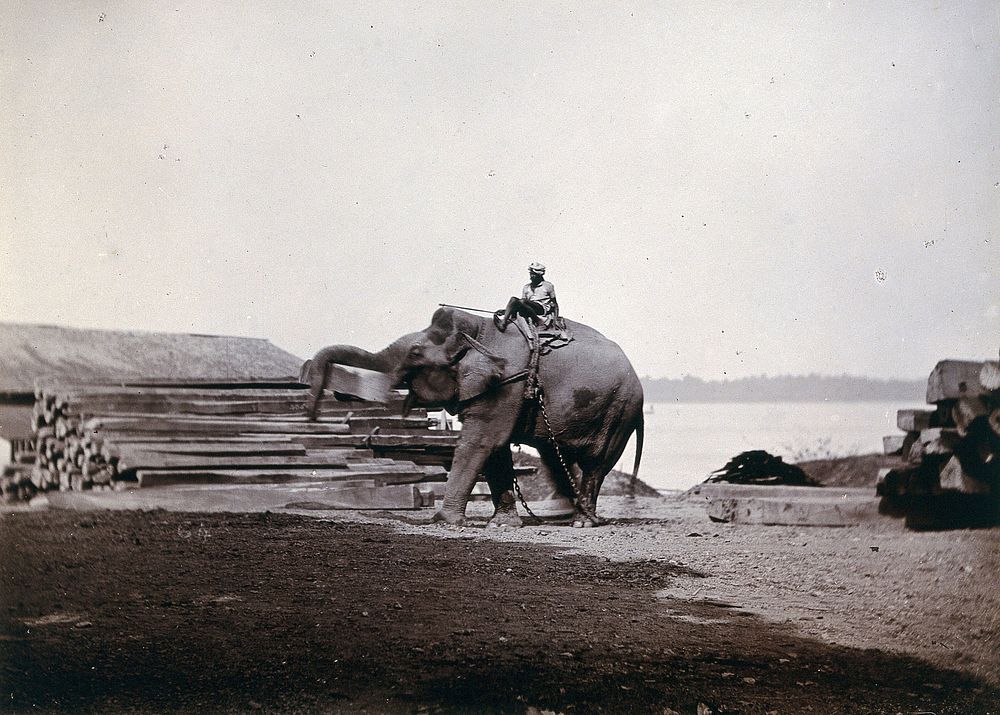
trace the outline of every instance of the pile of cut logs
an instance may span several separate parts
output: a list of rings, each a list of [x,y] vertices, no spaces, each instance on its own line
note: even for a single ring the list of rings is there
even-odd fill
[[[407,417],[400,417],[400,405],[338,400],[329,392],[317,421],[305,418],[307,390],[295,383],[281,385],[261,384],[57,385],[38,386],[34,414],[36,449],[33,469],[18,482],[5,484],[5,491],[23,490],[26,477],[36,490],[99,490],[172,484],[250,484],[374,479],[381,485],[445,479],[458,434],[435,429],[425,410],[415,410]]]
[[[975,500],[951,501],[968,509],[970,504],[988,520],[995,519],[1000,495],[1000,368],[996,362],[945,360],[938,363],[928,379],[927,402],[933,410],[898,410],[897,425],[906,434],[883,437],[884,450],[887,455],[897,455],[902,459],[899,467],[880,471],[877,482],[877,493],[890,500],[903,501],[913,498],[973,496]]]

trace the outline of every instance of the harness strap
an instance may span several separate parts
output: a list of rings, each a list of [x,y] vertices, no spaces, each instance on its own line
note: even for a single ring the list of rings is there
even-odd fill
[[[517,321],[514,324],[522,334],[529,346],[530,354],[528,367],[502,379],[498,385],[506,385],[528,379],[529,384],[526,388],[525,399],[532,399],[535,394],[529,394],[528,388],[533,384],[537,385],[537,376],[540,354],[537,327],[525,320],[529,324],[530,337]],[[496,357],[491,351],[471,336],[464,332],[459,335],[466,341],[468,345],[484,355],[490,357]],[[457,362],[461,357],[459,353],[453,362]]]
[[[540,388],[538,376],[540,353],[539,339],[537,326],[530,322],[529,323],[530,338],[529,343],[530,351],[528,372],[523,401],[531,401],[537,399]]]
[[[529,374],[529,370],[525,369],[505,378],[499,382],[500,385],[504,385],[509,384],[523,380],[527,378]]]
[[[528,344],[530,351],[528,365],[526,369],[509,378],[510,383],[524,378],[525,386],[522,396],[516,433],[530,434],[533,430],[542,396],[539,375],[539,367],[540,355],[537,328],[528,321],[528,334],[518,325]]]

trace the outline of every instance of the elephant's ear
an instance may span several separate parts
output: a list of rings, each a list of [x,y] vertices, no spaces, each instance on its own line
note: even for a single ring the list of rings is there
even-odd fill
[[[457,374],[459,390],[459,401],[464,402],[474,398],[496,387],[502,379],[506,365],[506,360],[492,352],[472,337],[464,333],[459,333],[460,339],[466,343],[466,349],[455,351]]]

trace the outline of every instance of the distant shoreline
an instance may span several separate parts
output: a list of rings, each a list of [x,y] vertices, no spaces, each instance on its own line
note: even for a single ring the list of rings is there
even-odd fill
[[[645,393],[644,398],[645,405],[656,404],[775,404],[800,403],[819,403],[823,402],[836,403],[863,403],[896,402],[909,404],[925,404],[925,398],[912,396],[892,397],[853,398],[845,397],[778,397],[757,399],[749,398],[693,398],[689,399],[675,398],[667,399],[650,397],[649,393]]]
[[[890,380],[848,376],[809,376],[754,377],[723,381],[709,381],[689,376],[681,378],[641,378],[646,402],[720,403],[761,402],[865,402],[894,401],[910,403],[924,401],[927,380]]]

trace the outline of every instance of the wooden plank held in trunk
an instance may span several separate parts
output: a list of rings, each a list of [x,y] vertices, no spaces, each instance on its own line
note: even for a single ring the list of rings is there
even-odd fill
[[[347,369],[338,365],[330,365],[327,388],[343,395],[347,395],[371,402],[384,403],[390,400],[393,385],[391,376],[384,373],[357,368]]]

